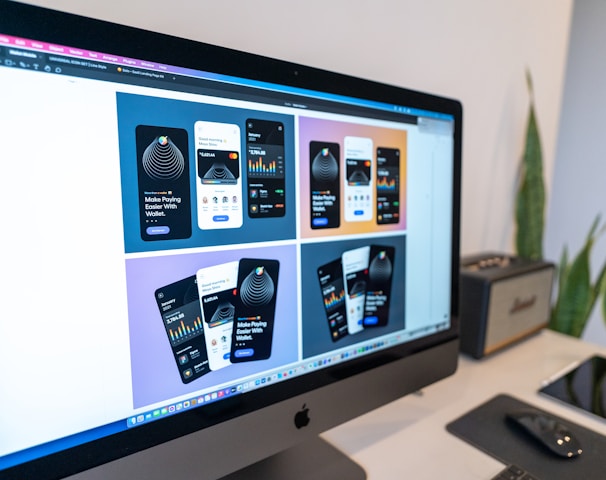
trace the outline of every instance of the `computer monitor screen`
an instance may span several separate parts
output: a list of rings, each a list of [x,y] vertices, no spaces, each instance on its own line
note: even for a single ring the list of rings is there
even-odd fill
[[[454,100],[186,40],[12,2],[0,1],[0,121],[4,235],[0,249],[0,282],[3,299],[0,320],[0,478],[59,478],[80,472],[112,478],[174,478],[195,470],[212,479],[315,436],[327,429],[454,372],[458,353],[456,317],[462,108]]]

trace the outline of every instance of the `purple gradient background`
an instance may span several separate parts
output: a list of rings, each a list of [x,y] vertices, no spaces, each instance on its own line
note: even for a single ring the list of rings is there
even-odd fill
[[[126,265],[133,391],[133,407],[138,408],[178,396],[196,392],[201,389],[257,373],[296,361],[298,354],[296,245],[287,245],[203,253],[173,255],[126,260]],[[270,359],[236,364],[209,373],[186,385],[182,383],[157,304],[154,293],[158,288],[195,274],[198,269],[237,260],[243,258],[275,259],[280,262],[272,351]]]

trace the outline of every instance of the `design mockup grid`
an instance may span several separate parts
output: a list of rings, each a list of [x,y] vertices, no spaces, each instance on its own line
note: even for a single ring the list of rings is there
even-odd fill
[[[389,311],[394,287],[401,298],[405,283],[407,129],[393,123],[324,115],[312,117],[259,104],[245,107],[118,93],[117,97],[131,347],[134,409],[235,381],[384,336],[405,329],[404,309]]]
[[[52,287],[37,292],[40,302],[50,305],[69,297],[70,307],[50,325],[46,317],[24,311],[30,293],[13,280],[7,293],[13,300],[5,318],[28,318],[28,348],[38,355],[23,358],[20,343],[9,337],[0,345],[7,358],[20,358],[23,371],[39,371],[41,357],[47,370],[35,383],[16,373],[7,381],[6,415],[1,418],[10,431],[20,432],[0,444],[0,456],[30,448],[38,456],[61,444],[102,436],[186,409],[280,381],[432,333],[448,326],[448,306],[445,281],[433,299],[418,295],[414,287],[446,276],[430,269],[432,254],[449,255],[448,216],[438,217],[451,206],[452,130],[452,121],[441,115],[362,100],[341,98],[279,86],[268,92],[244,81],[238,85],[194,75],[181,85],[175,78],[133,76],[118,68],[109,55],[103,75],[82,65],[51,72],[2,63],[0,71],[5,89],[3,107],[6,111],[7,158],[19,158],[23,144],[46,153],[27,162],[11,162],[10,173],[14,178],[29,178],[28,200],[10,221],[24,229],[3,258],[10,272],[25,272],[24,264],[52,274]],[[11,50],[0,46],[0,55],[38,47],[28,40],[10,39]],[[113,309],[90,309],[90,292],[100,293]],[[44,408],[29,409],[23,398],[35,398],[45,390]],[[27,414],[37,429],[23,432],[18,419]],[[225,88],[223,97],[208,97],[208,84]],[[66,181],[65,171],[74,172],[70,178],[94,178],[95,183]],[[45,248],[40,248],[39,234],[42,230],[61,234],[45,236]],[[31,137],[31,118],[45,127]],[[306,109],[293,106],[293,98],[310,101]],[[56,48],[52,56],[69,58],[67,49]],[[63,148],[46,148],[61,137]],[[8,189],[15,198],[23,195],[11,184]],[[86,402],[81,402],[83,388],[92,393]],[[421,123],[416,114],[436,120]],[[444,235],[429,235],[437,227]]]

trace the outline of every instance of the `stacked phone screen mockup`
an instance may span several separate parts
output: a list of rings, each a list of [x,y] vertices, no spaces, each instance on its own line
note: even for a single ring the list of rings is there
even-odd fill
[[[348,335],[360,333],[366,328],[386,326],[388,322],[394,263],[395,249],[390,246],[371,245],[361,247],[343,252],[342,256],[320,267],[317,272],[331,338],[334,342]]]
[[[211,371],[215,371],[236,363],[267,359],[271,356],[273,337],[275,308],[278,286],[279,264],[278,260],[245,258],[237,261],[201,268],[195,275],[158,289],[155,293],[156,299],[183,383],[188,383]]]

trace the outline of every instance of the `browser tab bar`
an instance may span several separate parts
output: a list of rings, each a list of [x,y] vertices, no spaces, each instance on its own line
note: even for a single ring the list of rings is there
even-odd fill
[[[454,122],[449,120],[441,120],[433,118],[429,118],[420,116],[418,120],[419,131],[425,133],[439,134],[448,135],[452,135],[453,131]]]

